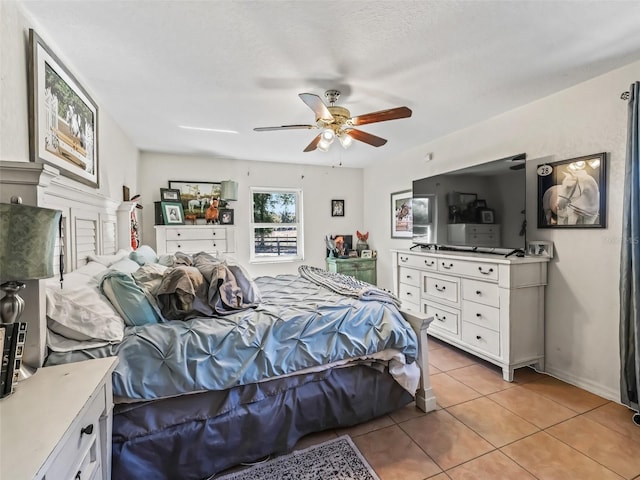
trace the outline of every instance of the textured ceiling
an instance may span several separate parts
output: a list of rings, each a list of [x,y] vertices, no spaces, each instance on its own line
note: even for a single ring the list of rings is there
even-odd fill
[[[236,0],[186,1],[128,0],[42,1],[30,0],[21,3],[35,20],[36,30],[88,89],[101,108],[107,111],[141,150],[205,155],[227,158],[361,167],[573,85],[640,59],[640,1],[380,1]],[[253,127],[314,123],[314,113],[296,96],[303,91],[318,94],[333,88],[343,91],[338,103],[356,115],[406,105],[414,111],[411,118],[361,126],[362,130],[387,139],[387,145],[377,148],[357,142],[347,151],[336,142],[327,153],[302,151],[318,132],[310,130],[254,132]],[[180,125],[238,131],[223,133],[180,129]]]

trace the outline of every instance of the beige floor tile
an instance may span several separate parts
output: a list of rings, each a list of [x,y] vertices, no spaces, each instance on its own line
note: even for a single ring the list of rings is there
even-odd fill
[[[496,402],[517,415],[540,428],[546,428],[553,425],[578,415],[574,411],[563,406],[544,396],[538,394],[521,386],[517,386],[488,396],[488,398]]]
[[[620,476],[593,460],[543,431],[501,448],[501,451],[540,480],[621,480]]]
[[[444,372],[463,367],[476,364],[477,360],[470,355],[449,346],[447,346],[433,351],[429,352],[429,363]]]
[[[539,431],[537,427],[518,416],[486,397],[482,397],[471,401],[448,408],[447,411],[453,415],[460,421],[480,435],[496,447],[500,447],[515,441]]]
[[[432,375],[443,372],[439,369],[438,368],[431,364],[428,365],[429,369],[429,374]]]
[[[508,388],[512,388],[515,384],[503,380],[501,369],[493,366],[489,367],[479,364],[461,368],[447,372],[450,376],[484,395],[494,393]]]
[[[425,415],[426,413],[416,407],[415,402],[413,402],[408,405],[400,409],[390,413],[389,415],[396,423],[400,423],[412,418],[414,418]]]
[[[484,454],[494,449],[492,445],[444,410],[439,410],[422,417],[409,420],[399,425],[442,469],[446,470]]]
[[[598,396],[550,376],[546,375],[538,380],[524,384],[523,387],[545,396],[579,413],[583,413],[603,405],[607,403],[608,401]]]
[[[502,453],[499,451],[494,451],[465,463],[446,472],[452,480],[536,480],[533,476]]]
[[[443,472],[428,455],[404,432],[396,425],[359,436],[353,439],[357,447],[377,473],[381,480],[421,480],[437,474]]]
[[[316,445],[329,440],[337,438],[337,434],[332,430],[328,430],[321,432],[313,433],[305,436],[298,441],[295,446],[293,450],[300,450],[311,446]]]
[[[604,426],[599,423],[581,415],[549,428],[548,433],[602,464],[611,470],[628,479],[633,479],[640,474],[640,443],[633,441],[628,437]]]
[[[395,424],[391,417],[387,415],[382,416],[364,423],[350,427],[335,429],[335,431],[338,436],[343,435],[349,435],[353,438],[357,436],[387,427]]]
[[[632,416],[634,412],[627,407],[613,402],[612,401],[585,414],[589,418],[630,438],[637,444],[640,445],[640,428],[632,422]]]
[[[431,384],[437,400],[437,403],[442,407],[447,407],[467,401],[481,396],[481,394],[445,373],[435,375],[431,376]]]
[[[428,480],[448,480],[452,479],[445,473],[441,473],[431,477],[428,477]]]

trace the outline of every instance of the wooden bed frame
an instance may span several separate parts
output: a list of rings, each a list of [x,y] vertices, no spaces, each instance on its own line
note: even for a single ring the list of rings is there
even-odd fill
[[[62,247],[64,254],[65,271],[70,272],[85,264],[89,255],[98,254],[112,254],[121,249],[130,250],[130,213],[135,206],[135,202],[118,202],[104,196],[92,189],[60,175],[58,170],[46,164],[30,162],[18,162],[0,161],[0,202],[9,203],[14,196],[20,196],[24,204],[61,210],[63,221]],[[46,355],[46,310],[45,285],[40,280],[26,282],[27,286],[22,295],[25,301],[25,310],[21,319],[28,322],[27,341],[25,345],[24,361],[28,366],[39,367],[43,365]],[[418,362],[422,372],[420,385],[416,395],[416,406],[426,412],[436,409],[436,400],[430,385],[427,342],[427,328],[433,318],[402,311],[403,315],[417,333],[419,340]]]

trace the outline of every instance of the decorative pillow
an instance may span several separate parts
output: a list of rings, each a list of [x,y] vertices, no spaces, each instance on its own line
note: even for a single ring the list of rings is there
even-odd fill
[[[71,272],[63,274],[63,291],[79,289],[78,288],[90,286],[97,287],[101,277],[108,269],[106,266],[100,263],[91,261],[79,268]],[[47,286],[56,287],[60,290],[60,281],[58,277],[54,277],[46,280]]]
[[[97,262],[105,266],[109,267],[114,263],[128,256],[130,252],[123,249],[119,249],[115,254],[109,255],[88,255],[88,260],[90,261]]]
[[[61,288],[51,285],[46,288],[46,308],[48,329],[69,339],[80,341],[95,341],[118,342],[122,341],[124,332],[124,321],[117,313],[106,298],[102,295],[95,286],[85,286],[73,289]]]
[[[139,326],[156,323],[160,322],[160,317],[145,295],[142,289],[138,287],[132,277],[124,273],[116,271],[111,271],[105,275],[100,286],[102,292],[108,298],[112,305],[120,314],[127,326]]]
[[[129,254],[129,258],[135,261],[140,265],[144,265],[148,263],[157,263],[158,257],[156,253],[153,248],[147,245],[141,245],[137,250],[133,251]]]
[[[127,274],[131,274],[138,270],[141,266],[140,264],[133,260],[127,257],[120,260],[111,265],[110,269]]]

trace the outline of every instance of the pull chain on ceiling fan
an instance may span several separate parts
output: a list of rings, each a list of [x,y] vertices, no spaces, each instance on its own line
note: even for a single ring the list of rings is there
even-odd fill
[[[326,90],[325,96],[329,105],[327,106],[318,95],[307,93],[302,93],[298,96],[315,113],[316,123],[307,125],[285,125],[274,127],[262,127],[254,128],[254,131],[266,131],[296,129],[318,129],[322,130],[303,151],[308,152],[315,150],[326,151],[337,137],[344,149],[348,148],[352,143],[354,139],[378,148],[387,143],[387,140],[352,127],[373,123],[411,117],[412,111],[406,106],[394,108],[352,117],[348,109],[335,105],[340,95],[340,90]]]

